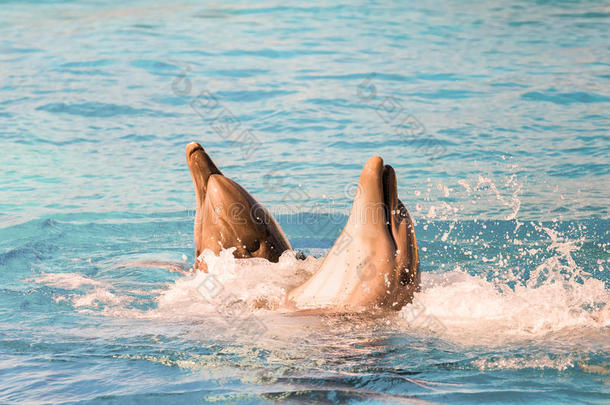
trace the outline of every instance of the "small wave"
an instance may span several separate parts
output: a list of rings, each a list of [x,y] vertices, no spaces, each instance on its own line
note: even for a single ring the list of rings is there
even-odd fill
[[[209,72],[210,75],[226,77],[239,78],[250,78],[255,76],[268,74],[270,70],[264,69],[232,69],[230,70],[214,70]]]
[[[309,74],[296,76],[295,79],[307,81],[312,80],[329,80],[352,81],[356,80],[360,81],[372,78],[373,77],[379,80],[404,82],[413,81],[413,78],[404,75],[393,73],[376,73],[360,73],[340,74],[328,75],[330,74],[320,75],[313,75]]]
[[[218,54],[221,56],[242,57],[246,56],[259,57],[274,59],[288,59],[297,57],[301,55],[331,55],[335,52],[322,50],[298,49],[285,50],[273,49],[259,49],[257,50],[229,50]]]
[[[545,101],[563,105],[575,103],[595,103],[610,102],[610,97],[588,92],[579,92],[561,93],[554,91],[547,91],[545,92],[528,92],[521,95],[523,99],[531,101]]]
[[[610,12],[604,11],[593,11],[581,13],[560,13],[555,16],[559,17],[571,19],[579,18],[594,19],[600,18],[598,19],[603,19],[610,18]]]
[[[156,60],[150,60],[140,59],[132,62],[131,65],[135,67],[143,69],[152,74],[163,76],[174,74],[179,69],[176,65]]]
[[[218,96],[222,97],[223,100],[239,102],[254,102],[269,99],[280,97],[297,93],[294,91],[275,90],[267,91],[261,90],[249,91],[241,90],[243,91],[221,91],[217,92]]]
[[[427,99],[461,99],[473,97],[478,96],[482,94],[481,92],[459,89],[443,89],[433,92],[424,92],[410,93],[409,96]]]
[[[50,103],[37,107],[36,110],[54,113],[63,113],[73,115],[78,115],[86,117],[96,117],[105,118],[126,115],[138,115],[153,116],[157,117],[161,116],[166,117],[174,115],[145,108],[143,109],[134,108],[129,106],[96,102],[86,102],[84,103],[71,104],[63,103]]]
[[[552,356],[548,354],[541,353],[536,355],[520,356],[504,355],[492,356],[478,359],[471,362],[471,366],[482,371],[497,370],[511,370],[534,369],[540,370],[547,369],[553,369],[563,371],[576,366],[578,363],[578,356],[570,354],[557,356]]]
[[[100,60],[77,61],[69,62],[61,64],[60,67],[65,68],[85,68],[98,67],[109,66],[115,63],[115,60],[105,59],[98,59]]]

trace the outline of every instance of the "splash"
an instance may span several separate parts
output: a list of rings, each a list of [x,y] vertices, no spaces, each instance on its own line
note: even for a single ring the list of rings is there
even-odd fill
[[[414,302],[401,310],[401,317],[407,321],[408,326],[417,329],[427,329],[445,338],[461,343],[470,344],[501,345],[511,341],[518,342],[530,339],[539,340],[549,338],[559,333],[568,333],[566,340],[574,340],[584,336],[604,336],[610,326],[610,292],[602,280],[593,277],[579,266],[573,256],[582,246],[584,238],[570,239],[561,235],[559,231],[540,226],[535,228],[546,233],[550,239],[546,251],[550,255],[532,269],[523,268],[510,272],[502,261],[488,260],[493,267],[476,276],[457,265],[452,271],[441,273],[422,273],[422,291],[415,296]]]
[[[610,320],[609,293],[602,281],[583,269],[574,258],[585,242],[587,235],[570,239],[551,227],[531,223],[532,229],[519,220],[523,183],[517,178],[517,165],[508,165],[510,175],[503,179],[480,176],[476,179],[460,179],[457,183],[466,191],[468,198],[454,204],[441,200],[452,193],[453,189],[439,183],[436,188],[442,195],[426,210],[420,204],[416,208],[424,219],[444,221],[447,225],[435,239],[443,243],[434,245],[444,249],[460,247],[461,239],[466,239],[469,245],[460,252],[477,261],[471,265],[453,265],[452,271],[442,273],[426,272],[422,274],[422,291],[415,296],[413,303],[402,309],[400,315],[409,330],[423,330],[460,343],[500,345],[512,341],[521,341],[532,338],[539,340],[565,330],[576,331],[574,337],[591,332],[599,335],[607,332]],[[506,233],[505,238],[492,236],[498,229],[488,229],[486,222],[473,221],[480,225],[479,231],[474,228],[464,235],[455,235],[456,224],[460,224],[458,213],[478,212],[482,214],[494,209],[503,214],[505,220],[515,224],[514,231]],[[433,185],[430,180],[424,200],[432,202]],[[536,230],[542,239],[530,241],[530,232]],[[424,246],[420,249],[426,258],[428,249]],[[598,262],[601,274],[603,269],[601,258]],[[481,238],[483,231],[492,237]],[[447,266],[442,262],[440,272]],[[519,230],[523,237],[519,239]]]
[[[272,263],[264,259],[236,259],[233,255],[234,248],[222,250],[218,257],[208,250],[204,251],[200,258],[205,261],[208,267],[208,273],[197,271],[186,275],[156,288],[146,290],[116,287],[110,280],[94,280],[76,273],[49,273],[34,279],[38,283],[69,290],[79,290],[65,295],[57,295],[56,302],[67,301],[80,313],[95,314],[119,318],[179,321],[223,320],[223,318],[239,318],[257,311],[268,311],[280,309],[288,291],[303,282],[319,267],[320,259],[309,257],[305,260],[297,260],[295,251],[287,251],[280,258],[279,263]]]
[[[426,309],[426,315],[436,317],[443,325],[442,336],[461,343],[478,344],[503,344],[508,341],[517,341],[544,336],[563,329],[585,329],[590,328],[601,330],[610,325],[610,311],[606,303],[610,299],[610,295],[603,282],[595,279],[587,279],[582,284],[574,282],[546,282],[537,287],[518,285],[513,289],[506,285],[486,281],[479,277],[470,275],[459,269],[440,275],[423,274],[422,280],[424,284],[423,292],[416,294],[415,301]],[[413,303],[400,310],[403,317],[409,316]]]
[[[602,280],[596,279],[579,267],[573,256],[582,246],[582,239],[569,239],[552,229],[539,226],[549,238],[546,250],[549,255],[530,268],[523,268],[511,277],[502,261],[482,261],[486,269],[478,275],[466,268],[455,266],[453,270],[441,273],[429,272],[422,273],[422,291],[416,294],[414,302],[402,309],[392,323],[408,333],[431,334],[453,342],[470,345],[500,345],[532,339],[540,341],[562,334],[573,340],[583,336],[603,336],[610,326],[610,293]],[[215,327],[235,327],[234,319],[243,320],[253,314],[266,317],[274,316],[274,323],[287,322],[279,318],[286,310],[283,306],[286,293],[309,278],[317,269],[323,259],[312,257],[298,261],[294,252],[285,252],[277,264],[261,259],[234,259],[232,249],[225,249],[217,256],[206,250],[201,257],[207,264],[210,273],[194,272],[144,291],[114,285],[110,280],[96,280],[77,274],[45,274],[33,280],[39,283],[73,291],[57,299],[70,302],[78,312],[121,318],[195,322],[214,322]],[[289,327],[297,330],[304,326],[290,323]]]
[[[169,317],[190,318],[206,317],[210,314],[226,314],[233,316],[259,310],[274,310],[280,308],[288,291],[306,280],[319,265],[318,259],[311,257],[306,260],[297,260],[295,252],[291,251],[284,252],[277,263],[272,263],[264,259],[237,259],[232,255],[235,248],[223,249],[218,256],[206,249],[200,257],[208,265],[208,274],[198,271],[177,280],[158,296],[156,309],[144,315],[155,317],[165,318]]]

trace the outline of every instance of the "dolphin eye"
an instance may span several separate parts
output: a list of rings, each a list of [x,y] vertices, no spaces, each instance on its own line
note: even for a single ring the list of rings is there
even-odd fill
[[[259,250],[261,246],[261,242],[259,239],[255,239],[252,244],[251,249],[248,249],[251,253]]]

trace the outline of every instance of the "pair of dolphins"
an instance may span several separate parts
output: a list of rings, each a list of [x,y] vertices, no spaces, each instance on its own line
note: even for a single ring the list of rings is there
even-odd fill
[[[398,198],[395,171],[390,165],[384,165],[381,157],[371,157],[363,168],[348,221],[339,237],[325,257],[319,269],[304,283],[288,292],[285,305],[296,310],[320,309],[341,312],[359,312],[378,309],[398,310],[413,300],[413,294],[419,289],[420,277],[418,255],[413,223],[404,205]],[[276,220],[258,201],[236,182],[223,175],[199,143],[193,142],[186,146],[186,159],[192,176],[196,197],[196,214],[194,223],[195,269],[207,271],[206,264],[199,256],[206,248],[218,255],[223,248],[235,247],[234,258],[263,258],[276,263],[281,254],[292,247]]]

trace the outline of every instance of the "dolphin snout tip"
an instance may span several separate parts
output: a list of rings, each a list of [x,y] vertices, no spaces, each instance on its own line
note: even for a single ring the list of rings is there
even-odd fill
[[[203,147],[197,142],[191,142],[186,146],[186,150],[185,150],[187,158],[190,157],[191,154],[198,150],[203,150]]]
[[[383,159],[379,156],[373,156],[367,161],[365,165],[365,169],[376,171],[382,170],[384,166],[384,164]]]

